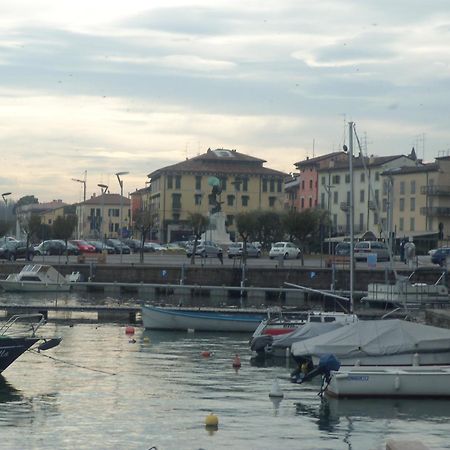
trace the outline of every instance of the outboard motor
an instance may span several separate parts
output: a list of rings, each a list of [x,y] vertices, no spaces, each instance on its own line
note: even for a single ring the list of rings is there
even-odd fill
[[[264,355],[266,347],[272,345],[273,341],[273,336],[271,335],[261,335],[252,339],[250,345],[251,350],[256,352],[259,355]]]
[[[336,371],[340,369],[341,364],[333,354],[327,354],[320,357],[319,363],[317,367],[311,370],[306,373],[302,373],[300,370],[298,373],[294,372],[291,375],[291,381],[300,384],[306,381],[309,381],[318,375],[322,375],[327,383],[329,383],[331,376],[331,371]]]

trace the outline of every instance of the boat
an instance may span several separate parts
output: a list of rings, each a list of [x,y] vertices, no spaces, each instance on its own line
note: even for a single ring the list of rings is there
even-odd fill
[[[445,283],[447,273],[439,270],[437,280],[432,284],[415,280],[425,273],[430,273],[430,270],[416,270],[411,273],[409,277],[403,277],[398,275],[395,284],[381,283],[372,283],[368,284],[368,294],[360,300],[363,302],[367,302],[371,304],[380,304],[385,305],[387,304],[399,307],[409,307],[442,304],[450,304],[450,300],[448,288]]]
[[[355,367],[331,372],[331,379],[324,393],[332,397],[372,397],[407,398],[411,397],[440,398],[450,398],[450,366],[433,366],[429,367],[414,366],[410,367]]]
[[[142,318],[143,324],[146,329],[162,330],[183,330],[233,332],[253,332],[258,326],[266,315],[266,310],[241,309],[225,308],[199,308],[177,307],[167,307],[148,305],[142,305]]]
[[[323,355],[332,354],[339,360],[342,366],[375,366],[450,365],[450,330],[398,319],[387,319],[383,320],[375,320],[359,321],[328,333],[292,344],[291,351],[293,358],[300,364],[311,361],[316,365]]]
[[[47,350],[56,346],[61,342],[61,338],[46,338],[37,336],[36,333],[40,327],[46,323],[43,314],[26,314],[22,315],[14,315],[0,327],[0,374],[6,369],[26,351],[39,342],[37,350]]]
[[[0,281],[0,286],[6,291],[32,292],[51,291],[65,292],[70,290],[74,282],[79,281],[80,277],[79,272],[72,272],[69,276],[64,276],[58,272],[55,268],[49,265],[33,264],[24,266],[20,272],[11,274],[5,279]]]
[[[335,322],[348,323],[352,323],[358,320],[357,315],[341,312],[306,311],[299,312],[297,311],[289,311],[285,312],[278,308],[273,308],[268,310],[267,316],[260,324],[253,334],[252,338],[263,335],[270,335],[275,336],[290,333],[298,329],[299,327],[308,323],[331,323]]]
[[[330,322],[310,322],[300,326],[290,333],[274,335],[270,334],[262,334],[251,339],[250,346],[251,350],[258,356],[271,357],[285,357],[290,356],[290,350],[293,343],[323,334],[332,331],[345,325],[345,321],[334,321]]]

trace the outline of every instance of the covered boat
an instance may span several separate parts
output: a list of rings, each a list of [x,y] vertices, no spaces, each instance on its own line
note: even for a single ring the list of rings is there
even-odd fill
[[[33,264],[24,266],[20,272],[11,274],[5,279],[0,281],[0,286],[6,291],[32,292],[59,291],[65,292],[71,289],[73,282],[77,282],[80,276],[78,272],[65,276],[61,274],[53,267],[49,265]]]
[[[292,356],[300,363],[312,359],[315,365],[322,355],[333,354],[340,361],[341,365],[381,366],[438,365],[450,365],[450,330],[397,319],[391,320],[376,320],[360,321],[322,335],[294,343],[291,348]]]
[[[253,332],[266,315],[265,311],[225,308],[197,308],[175,307],[161,307],[149,305],[142,306],[142,318],[145,329],[170,330],[222,331],[231,332]]]

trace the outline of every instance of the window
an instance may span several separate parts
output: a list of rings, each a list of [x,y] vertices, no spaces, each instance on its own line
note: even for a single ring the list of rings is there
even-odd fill
[[[404,195],[405,193],[405,183],[406,182],[402,181],[400,183],[400,195]]]
[[[235,196],[233,195],[228,195],[227,198],[227,205],[230,206],[234,206],[234,204]]]
[[[379,172],[375,172],[375,181],[379,181],[380,176]]]
[[[360,182],[363,183],[365,182],[365,174],[363,171],[360,175]]]
[[[309,197],[309,208],[312,208],[312,197]]]
[[[383,198],[382,207],[382,211],[385,212],[387,211],[387,199],[385,198]]]
[[[304,209],[304,197],[302,197],[301,200],[301,209]]]
[[[383,195],[387,195],[388,193],[388,182],[386,179],[383,183]]]
[[[172,194],[172,209],[181,209],[181,194]]]
[[[412,180],[410,184],[410,193],[414,195],[416,192],[416,181],[414,180]]]
[[[415,218],[413,217],[411,218],[410,219],[410,231],[415,231]]]
[[[364,190],[360,190],[360,202],[364,202],[365,200],[365,192]]]
[[[278,180],[277,183],[277,189],[279,193],[282,192],[282,180]]]
[[[195,197],[195,205],[201,205],[202,195],[203,194],[195,194],[194,199]]]
[[[373,221],[374,225],[377,225],[379,222],[378,213],[376,212],[374,212],[373,217]]]
[[[346,200],[348,205],[350,206],[350,191],[347,191],[346,196]]]
[[[415,211],[415,197],[411,197],[410,200],[410,211],[413,212]]]
[[[178,213],[173,213],[173,220],[174,222],[178,222],[180,219],[180,214]]]
[[[321,193],[321,208],[325,208],[326,207],[325,204],[325,194],[323,193]]]
[[[120,209],[108,209],[108,217],[119,217],[120,215]]]
[[[275,180],[271,179],[270,182],[270,192],[275,192]]]
[[[221,177],[223,178],[220,178],[221,183],[222,191],[226,191],[227,187],[227,178],[225,177]]]
[[[359,218],[359,228],[361,232],[364,228],[364,213],[360,213]]]
[[[375,198],[376,202],[376,204],[379,204],[379,191],[378,189],[374,191]]]
[[[314,180],[310,179],[309,184],[309,189],[312,190],[313,188],[313,181]]]
[[[172,189],[173,187],[173,177],[172,175],[168,175],[167,178],[167,189]]]
[[[306,181],[302,180],[301,185],[301,189],[304,190],[305,188],[305,182]]]
[[[345,183],[348,184],[350,183],[350,176],[351,175],[347,174],[345,176]]]
[[[267,192],[267,179],[263,179],[262,182],[262,188],[263,192]]]
[[[234,215],[227,215],[226,217],[227,225],[229,226],[233,225],[234,221]]]
[[[324,186],[326,182],[326,179],[323,175],[321,178],[321,185]]]
[[[332,178],[332,184],[340,184],[340,175],[334,175]]]
[[[247,205],[248,207],[248,203],[249,197],[245,195],[243,195],[241,199],[242,203],[242,206],[246,207]]]
[[[236,192],[240,191],[241,189],[242,178],[236,177],[232,183]]]
[[[201,190],[201,186],[202,176],[196,176],[195,179],[195,189],[197,190]]]
[[[404,231],[404,218],[400,218],[399,221],[399,229],[400,231]]]
[[[399,209],[400,211],[404,211],[405,204],[405,200],[404,198],[400,198],[399,203]]]
[[[178,174],[175,178],[175,189],[181,189],[181,176],[179,175]]]
[[[248,190],[248,180],[247,178],[243,178],[242,181],[242,190],[245,192],[249,191]]]
[[[338,203],[338,191],[334,191],[333,194],[333,203],[336,204]]]
[[[277,197],[269,197],[269,207],[273,207],[275,206],[276,198]]]

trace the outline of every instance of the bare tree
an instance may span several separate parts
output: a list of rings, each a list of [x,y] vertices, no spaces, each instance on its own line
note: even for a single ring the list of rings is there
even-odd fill
[[[200,213],[188,213],[188,222],[192,229],[194,237],[194,244],[192,253],[191,258],[191,265],[195,264],[195,255],[198,243],[201,238],[201,235],[206,232],[207,228],[209,224],[209,218]]]
[[[140,255],[140,262],[143,263],[144,261],[144,245],[146,238],[148,234],[154,227],[156,223],[156,214],[150,209],[144,209],[137,212],[134,218],[135,222],[135,228],[139,231],[141,244],[139,249]]]

